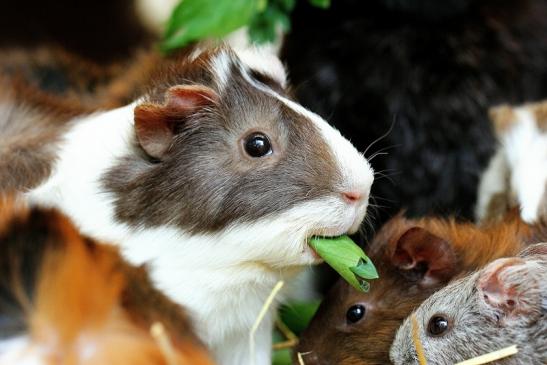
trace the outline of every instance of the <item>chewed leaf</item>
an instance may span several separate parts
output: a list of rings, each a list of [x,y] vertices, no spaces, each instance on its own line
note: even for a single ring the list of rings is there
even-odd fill
[[[369,283],[364,279],[374,279],[378,278],[377,272],[371,261],[365,254],[362,249],[351,240],[347,235],[336,237],[312,237],[309,242],[310,245],[317,253],[321,257],[351,285],[358,290],[366,292],[369,288]]]
[[[350,269],[355,275],[365,279],[376,279],[378,278],[378,274],[376,269],[371,260],[367,258],[361,258],[356,266],[352,267],[350,267]]]
[[[359,282],[360,288],[363,292],[368,292],[370,288],[370,283],[360,278],[357,278],[358,282]]]

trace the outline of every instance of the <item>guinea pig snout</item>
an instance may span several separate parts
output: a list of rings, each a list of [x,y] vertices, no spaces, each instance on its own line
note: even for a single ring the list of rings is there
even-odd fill
[[[345,191],[341,193],[342,196],[345,202],[349,204],[356,204],[366,198],[368,195],[360,191],[356,190],[351,190],[349,191]]]

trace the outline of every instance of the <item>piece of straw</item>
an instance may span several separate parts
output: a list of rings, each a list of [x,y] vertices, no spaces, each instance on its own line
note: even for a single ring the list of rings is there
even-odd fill
[[[420,339],[418,330],[419,330],[418,322],[415,314],[413,314],[411,318],[412,324],[412,336],[418,359],[420,365],[427,365],[427,362],[425,356],[423,347]]]
[[[255,363],[255,344],[254,337],[257,330],[260,324],[265,316],[275,297],[284,285],[284,281],[278,281],[270,293],[252,327],[250,332],[249,339],[249,345],[251,360],[251,365]]]
[[[302,354],[303,353],[297,352],[297,358],[299,365],[305,365]]]
[[[273,344],[272,349],[275,350],[279,350],[291,348],[298,344],[298,338],[282,320],[278,316],[276,319],[276,327],[282,334],[285,338],[285,341]]]
[[[177,357],[174,349],[171,342],[166,330],[162,323],[156,322],[151,325],[150,332],[158,346],[166,361],[167,365],[178,365]]]
[[[490,353],[457,363],[456,365],[479,365],[484,364],[504,358],[518,353],[518,349],[516,345],[514,345]]]

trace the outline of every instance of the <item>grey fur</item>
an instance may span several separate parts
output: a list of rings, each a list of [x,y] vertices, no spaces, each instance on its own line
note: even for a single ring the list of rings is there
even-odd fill
[[[173,142],[161,162],[148,158],[135,140],[135,153],[126,156],[104,176],[103,182],[106,190],[115,195],[116,219],[133,226],[151,226],[174,224],[194,233],[218,231],[235,221],[248,222],[286,210],[299,203],[312,199],[338,193],[336,189],[342,178],[332,153],[312,121],[294,111],[267,92],[252,85],[250,80],[273,90],[270,79],[265,74],[258,77],[256,71],[246,69],[230,52],[230,70],[227,86],[221,91],[208,61],[216,52],[202,56],[189,67],[183,66],[176,70],[169,70],[165,82],[159,83],[150,91],[148,100],[160,104],[169,86],[185,84],[202,84],[217,91],[220,97],[218,102],[199,111],[180,124]],[[250,158],[243,153],[240,139],[252,131],[263,131],[272,140],[274,154],[263,158]]]
[[[496,261],[480,271],[458,280],[434,294],[421,305],[414,313],[418,321],[420,337],[428,364],[452,364],[491,352],[512,345],[517,345],[519,352],[515,355],[496,362],[496,364],[513,365],[545,365],[547,361],[547,243],[527,249],[526,265],[512,271],[507,270],[507,275],[501,276],[502,280],[506,280],[519,285],[520,300],[530,306],[525,314],[507,314],[487,304],[483,299],[483,295],[477,285],[481,277]],[[399,330],[390,351],[391,360],[396,364],[418,364],[417,356],[412,337],[411,317],[408,317]],[[430,318],[437,314],[444,314],[449,320],[451,328],[442,336],[436,337],[427,334],[427,326]]]

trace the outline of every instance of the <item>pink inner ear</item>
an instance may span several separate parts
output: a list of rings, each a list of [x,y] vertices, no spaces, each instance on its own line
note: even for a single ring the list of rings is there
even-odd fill
[[[521,272],[511,276],[508,270],[520,265],[525,265],[525,261],[520,258],[507,258],[497,260],[490,264],[481,275],[477,283],[477,287],[482,298],[487,305],[508,314],[525,311],[526,309],[520,298],[519,287],[519,283],[514,276],[523,274]],[[531,280],[531,278],[522,278],[525,280]]]
[[[139,143],[147,154],[157,159],[161,159],[168,150],[176,133],[177,125],[185,123],[189,116],[196,112],[199,108],[218,102],[218,96],[215,91],[208,87],[200,85],[180,85],[169,88],[166,92],[164,105],[151,103],[140,105],[136,107],[134,112],[135,122],[135,130]]]
[[[159,159],[161,158],[170,146],[174,133],[164,114],[158,106],[151,104],[137,106],[134,111],[135,121],[135,130],[139,143],[148,154],[153,157]]]
[[[180,85],[171,87],[167,91],[165,106],[174,110],[178,110],[186,112],[191,111],[203,106],[216,103],[219,98],[217,93],[210,88],[202,85]]]
[[[420,263],[427,265],[427,270],[421,280],[421,284],[426,285],[431,285],[441,281],[448,280],[453,274],[456,264],[456,258],[452,248],[448,242],[441,238],[420,227],[413,227],[404,233],[397,242],[396,247],[391,260],[393,265],[403,270],[411,270],[417,268]]]

